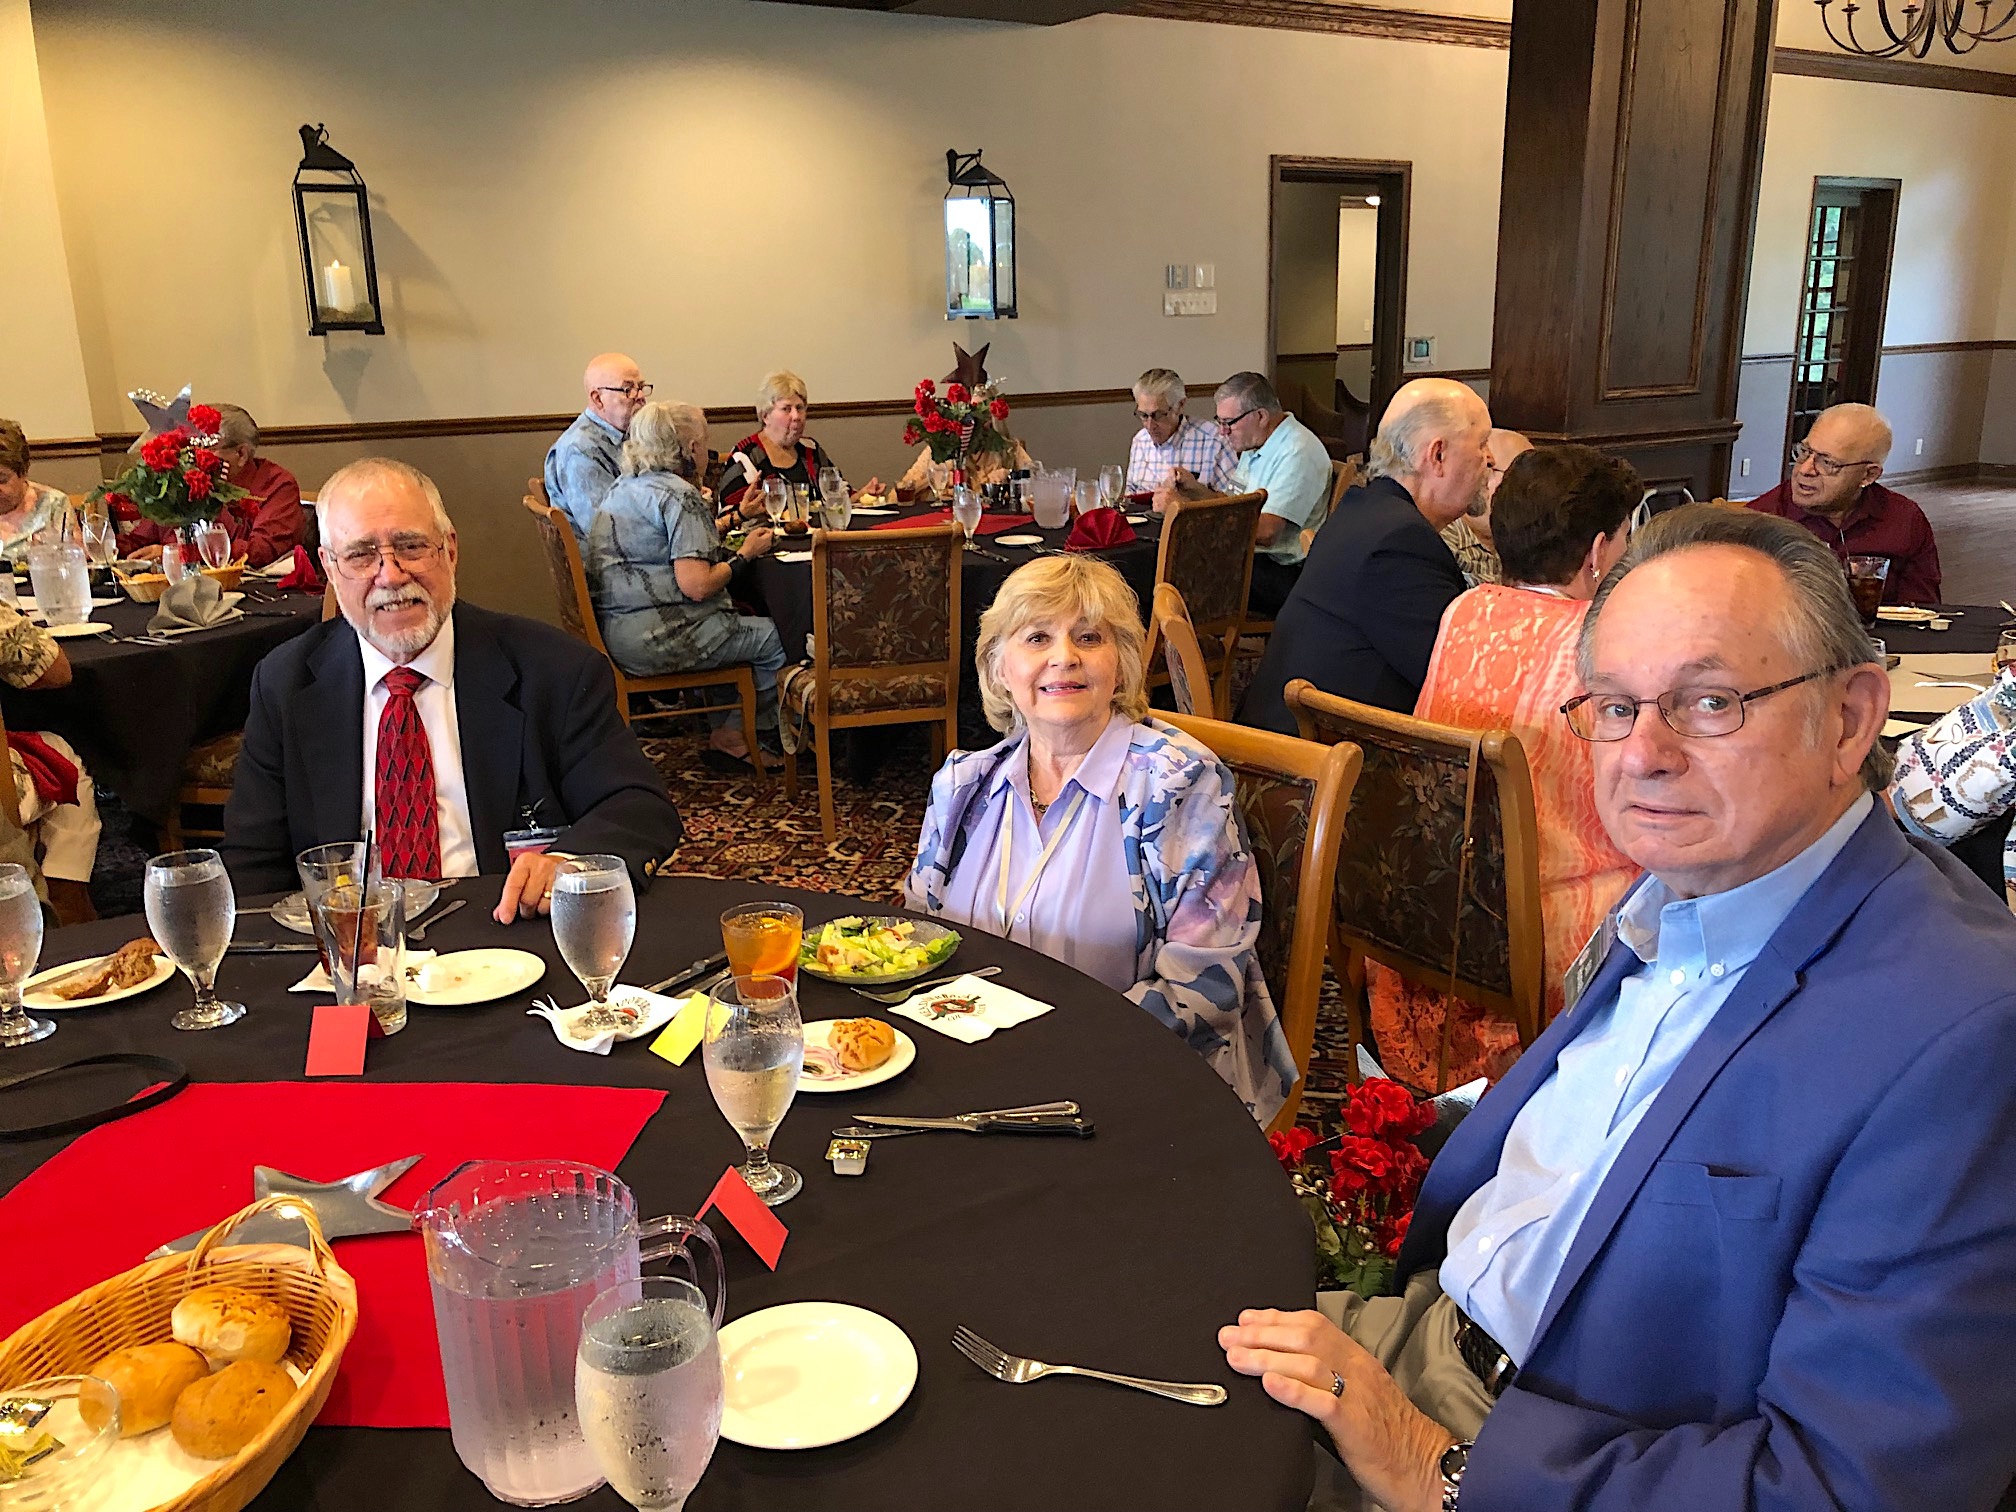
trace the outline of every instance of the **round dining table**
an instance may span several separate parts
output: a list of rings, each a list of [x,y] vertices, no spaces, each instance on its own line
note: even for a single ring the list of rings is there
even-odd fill
[[[253,669],[265,655],[320,621],[323,593],[283,591],[248,575],[244,585],[259,596],[245,599],[242,617],[213,627],[174,635],[164,645],[141,639],[158,606],[124,600],[94,609],[93,620],[109,625],[108,632],[60,641],[73,668],[72,681],[64,688],[41,691],[5,689],[0,705],[9,729],[55,732],[73,744],[96,783],[115,792],[132,812],[157,825],[169,818],[189,751],[200,742],[243,727]]]
[[[807,1020],[882,1013],[917,1042],[915,1064],[882,1086],[845,1093],[799,1093],[773,1144],[776,1156],[804,1173],[803,1193],[777,1211],[790,1232],[774,1274],[717,1221],[727,1264],[727,1319],[800,1299],[850,1303],[890,1318],[915,1344],[919,1376],[909,1398],[881,1424],[831,1447],[773,1452],[722,1441],[689,1506],[694,1512],[1102,1509],[1284,1512],[1304,1506],[1312,1475],[1312,1424],[1228,1368],[1214,1334],[1243,1308],[1313,1306],[1313,1231],[1252,1118],[1196,1052],[1119,994],[1042,955],[971,930],[947,969],[1000,966],[1000,982],[1055,1008],[971,1045],[949,1038],[830,983],[800,976]],[[578,1004],[585,995],[559,959],[547,921],[492,922],[498,878],[449,884],[468,905],[429,930],[429,948],[520,947],[547,961],[545,978],[520,995],[477,1008],[413,1008],[401,1033],[369,1042],[364,1082],[527,1083],[662,1089],[667,1095],[616,1168],[645,1213],[692,1213],[743,1148],[711,1102],[699,1053],[675,1067],[637,1040],[600,1057],[561,1046],[548,1022],[525,1011],[535,995]],[[62,1012],[55,1036],[0,1056],[0,1077],[108,1051],[142,1051],[181,1060],[196,1083],[300,1081],[314,998],[284,990],[305,970],[303,956],[230,954],[218,986],[250,1009],[233,1027],[183,1035],[167,1024],[190,990],[180,978],[121,1004]],[[316,1427],[252,1506],[265,1512],[436,1512],[497,1506],[441,1431]],[[797,902],[811,924],[874,907],[842,896],[667,876],[638,898],[637,935],[622,981],[649,984],[718,949],[721,910],[765,895]],[[1091,1138],[930,1133],[876,1142],[863,1176],[838,1176],[824,1158],[830,1131],[866,1112],[937,1115],[1070,1098],[1097,1127]],[[971,1366],[950,1344],[960,1324],[1013,1352],[1155,1378],[1224,1384],[1229,1402],[1203,1409],[1080,1378],[1007,1385]],[[119,1098],[147,1076],[91,1071],[14,1089],[0,1105],[0,1126],[23,1128],[68,1108],[93,1085]],[[139,932],[138,921],[120,918],[51,933],[40,959],[48,966],[109,950]],[[7,1192],[70,1141],[61,1137],[0,1145],[0,1193]],[[233,935],[241,943],[299,938],[248,912]],[[625,1506],[606,1486],[573,1505],[613,1512]],[[136,1254],[173,1236],[135,1235]],[[348,1171],[295,1172],[327,1181]],[[434,1351],[431,1332],[409,1346]]]

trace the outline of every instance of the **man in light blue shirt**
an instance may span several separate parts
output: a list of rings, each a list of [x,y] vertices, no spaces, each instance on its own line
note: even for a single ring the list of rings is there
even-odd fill
[[[632,416],[650,397],[654,385],[643,381],[639,366],[625,354],[610,352],[594,357],[583,375],[588,405],[548,451],[544,466],[544,481],[550,503],[560,509],[572,526],[578,540],[585,542],[595,511],[619,477],[621,448]]]
[[[1396,1267],[1406,1294],[1324,1314],[1250,1311],[1219,1335],[1231,1365],[1324,1424],[1358,1490],[1389,1509],[1474,1511],[1691,1512],[1702,1509],[1989,1512],[2016,1477],[2016,1288],[2016,918],[1939,849],[1908,839],[1871,796],[1887,784],[1892,758],[1877,744],[1890,689],[1829,550],[1794,523],[1754,512],[1688,505],[1644,527],[1590,605],[1578,653],[1585,688],[1560,714],[1590,746],[1595,802],[1612,841],[1648,873],[1568,972],[1570,1003],[1453,1133],[1425,1178]]]

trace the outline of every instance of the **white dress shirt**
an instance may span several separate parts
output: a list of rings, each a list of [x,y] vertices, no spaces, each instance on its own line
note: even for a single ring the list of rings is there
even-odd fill
[[[477,876],[479,868],[469,811],[454,692],[454,622],[451,614],[430,646],[406,665],[425,679],[413,696],[429,744],[434,776],[442,878]],[[364,670],[362,822],[367,832],[374,826],[377,739],[380,722],[390,695],[383,679],[396,664],[360,636],[359,644]]]

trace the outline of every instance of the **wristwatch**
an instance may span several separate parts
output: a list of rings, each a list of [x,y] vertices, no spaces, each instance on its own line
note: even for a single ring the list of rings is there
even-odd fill
[[[1442,1512],[1457,1512],[1460,1489],[1467,1467],[1468,1454],[1474,1441],[1464,1440],[1450,1445],[1441,1455],[1438,1466],[1443,1485],[1441,1504]]]

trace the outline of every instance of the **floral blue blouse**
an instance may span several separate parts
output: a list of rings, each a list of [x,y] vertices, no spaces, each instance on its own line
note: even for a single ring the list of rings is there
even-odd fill
[[[1202,1054],[1263,1125],[1281,1108],[1297,1077],[1296,1067],[1256,956],[1262,905],[1258,872],[1236,807],[1233,776],[1201,742],[1154,718],[1140,724],[1125,756],[1119,787],[1125,867],[1132,884],[1138,980],[1125,994]],[[934,780],[917,856],[905,885],[906,905],[923,912],[943,913],[949,880],[989,807],[984,800],[1000,764],[1022,747],[1018,735],[982,752],[953,752]]]

